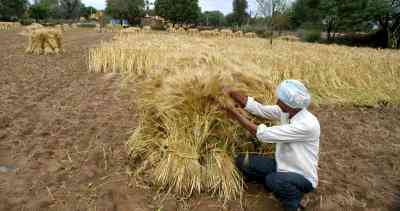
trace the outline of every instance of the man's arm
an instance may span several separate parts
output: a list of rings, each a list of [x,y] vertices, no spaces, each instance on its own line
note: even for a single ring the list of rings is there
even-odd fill
[[[246,96],[241,95],[240,93],[231,89],[227,87],[224,87],[223,90],[223,92],[232,98],[241,108],[245,108],[247,103],[248,97]]]
[[[235,120],[236,120],[247,130],[253,135],[256,136],[257,134],[257,125],[253,123],[245,117],[242,115],[237,111],[230,108],[225,108],[225,109],[230,116]]]
[[[234,91],[228,87],[223,87],[223,92],[229,96],[238,104],[244,109],[248,112],[256,116],[269,119],[272,120],[279,120],[281,113],[280,107],[276,105],[274,106],[266,106],[254,100],[254,98],[241,95],[238,91]]]

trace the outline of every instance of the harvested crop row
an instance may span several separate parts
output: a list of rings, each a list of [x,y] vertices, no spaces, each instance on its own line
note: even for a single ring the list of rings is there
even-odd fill
[[[21,24],[17,22],[0,22],[0,31],[5,31],[14,30],[21,26]]]

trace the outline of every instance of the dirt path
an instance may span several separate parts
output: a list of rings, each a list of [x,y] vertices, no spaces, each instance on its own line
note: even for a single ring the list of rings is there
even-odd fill
[[[228,203],[225,207],[219,202],[204,196],[200,196],[190,201],[183,203],[173,197],[156,194],[155,190],[145,186],[137,187],[128,176],[126,168],[127,161],[125,143],[135,126],[135,114],[133,102],[133,94],[120,92],[118,86],[120,78],[116,75],[91,73],[87,72],[86,57],[87,48],[110,38],[111,34],[102,34],[80,30],[65,33],[65,41],[66,53],[59,56],[36,56],[24,54],[25,38],[14,33],[0,32],[0,210],[123,210],[148,211],[160,208],[164,211],[184,210],[207,211],[227,210],[276,211],[280,210],[277,203],[270,194],[264,193],[262,186],[250,185],[249,191],[245,195],[243,210],[239,202]],[[346,208],[350,210],[387,210],[396,190],[400,190],[399,154],[400,150],[400,110],[395,108],[375,109],[356,109],[321,108],[314,109],[322,124],[320,179],[320,186],[317,193],[307,196],[311,201],[310,206],[314,210],[340,210]]]

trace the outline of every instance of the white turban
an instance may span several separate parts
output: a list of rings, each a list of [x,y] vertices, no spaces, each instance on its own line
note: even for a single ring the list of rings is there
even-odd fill
[[[307,89],[300,81],[294,80],[284,80],[278,87],[276,91],[277,98],[290,107],[296,109],[303,109],[308,107],[310,103],[311,99],[311,97]]]

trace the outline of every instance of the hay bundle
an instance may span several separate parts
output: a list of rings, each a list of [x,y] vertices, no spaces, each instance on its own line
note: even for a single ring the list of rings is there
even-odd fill
[[[205,30],[200,32],[200,35],[204,37],[216,37],[221,35],[219,30],[217,29],[213,30]]]
[[[171,33],[175,33],[176,31],[176,29],[175,28],[171,26],[172,27],[168,27],[167,30],[167,32]]]
[[[53,29],[48,28],[45,28],[41,29],[37,29],[32,32],[29,36],[29,40],[28,47],[26,50],[27,53],[31,53],[39,55],[44,54],[57,54],[61,52],[62,50],[62,35],[61,31]]]
[[[144,32],[151,32],[152,28],[151,30],[151,26],[144,26],[143,29]]]
[[[277,38],[277,39],[285,41],[293,42],[300,41],[300,38],[296,36],[290,35],[284,35],[286,36],[281,36]]]
[[[34,23],[30,25],[26,27],[25,27],[22,33],[24,35],[29,35],[36,30],[39,29],[43,28],[44,27],[40,24]]]
[[[236,31],[233,36],[237,38],[243,37],[244,35],[245,34],[241,31]]]
[[[213,32],[209,30],[202,30],[204,31],[200,31],[200,35],[203,37],[209,37],[213,36]]]
[[[0,31],[3,31],[14,30],[21,26],[22,25],[18,22],[0,22]]]
[[[224,29],[220,31],[220,35],[225,38],[231,38],[233,37],[233,33],[232,30],[228,29]]]
[[[235,151],[242,151],[251,150],[252,145],[243,140],[250,139],[247,133],[229,121],[225,116],[224,112],[220,110],[219,103],[227,101],[226,97],[220,94],[221,82],[231,83],[235,81],[243,87],[247,86],[231,75],[220,72],[211,72],[203,69],[195,72],[188,70],[167,76],[163,80],[161,75],[153,75],[154,79],[150,79],[137,83],[142,93],[138,105],[143,112],[141,125],[130,139],[128,145],[132,159],[141,162],[145,162],[151,175],[156,184],[167,190],[172,189],[176,193],[183,195],[190,195],[194,193],[207,192],[214,194],[225,200],[237,199],[242,190],[242,179],[233,162]],[[150,92],[154,93],[151,97],[147,96]],[[159,82],[159,87],[154,85]]]
[[[195,28],[190,28],[192,29],[188,29],[187,31],[189,35],[193,36],[199,34],[199,30]]]
[[[244,36],[244,37],[249,38],[257,38],[257,34],[253,32],[247,32],[249,33],[245,33]]]
[[[128,27],[130,28],[123,29],[121,32],[121,33],[126,34],[136,34],[141,32],[141,28],[135,27]]]
[[[185,28],[181,27],[180,27],[176,29],[176,33],[185,34],[186,32]]]
[[[64,31],[67,31],[71,29],[70,25],[68,24],[62,24],[62,27]]]

